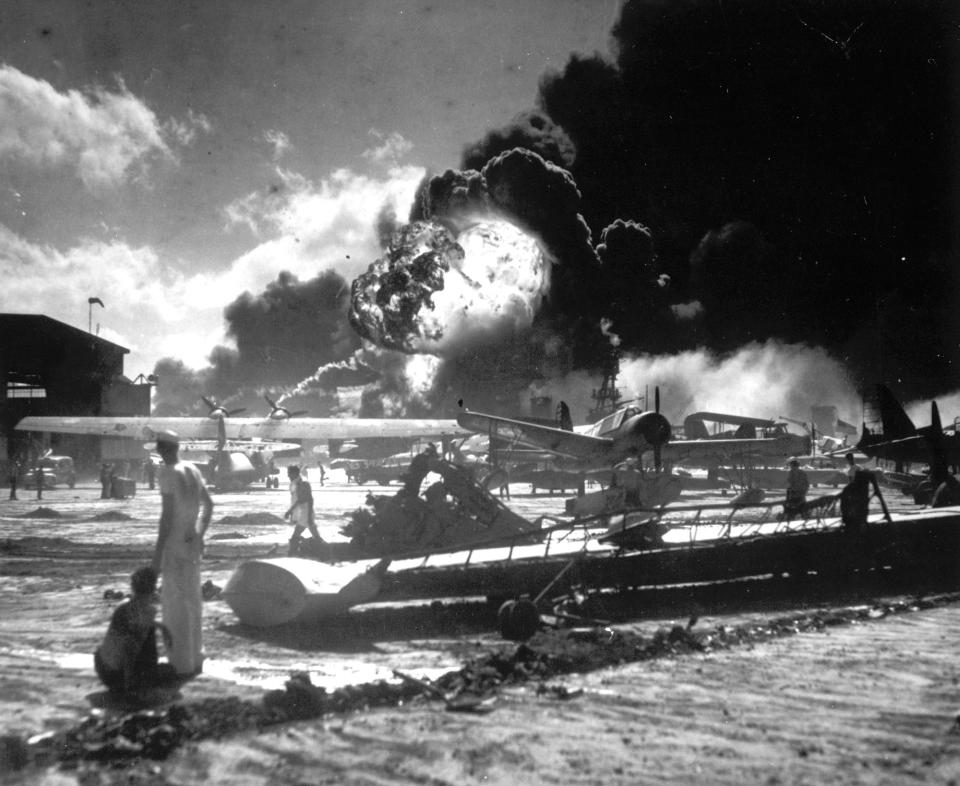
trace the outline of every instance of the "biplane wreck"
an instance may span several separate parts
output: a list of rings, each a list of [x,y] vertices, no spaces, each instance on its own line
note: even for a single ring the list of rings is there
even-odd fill
[[[466,471],[434,456],[427,458],[393,497],[371,499],[368,511],[354,518],[357,558],[333,564],[301,557],[252,560],[238,566],[221,595],[243,623],[258,626],[316,622],[364,603],[450,598],[481,597],[498,601],[527,597],[539,608],[549,608],[575,591],[595,593],[684,584],[718,582],[773,575],[824,575],[919,568],[929,574],[960,569],[960,508],[921,510],[908,515],[873,514],[857,532],[851,532],[836,511],[839,495],[827,496],[806,510],[806,518],[785,519],[782,500],[753,505],[724,504],[607,510],[595,516],[528,521],[510,511]],[[435,471],[441,479],[418,494],[427,471]]]

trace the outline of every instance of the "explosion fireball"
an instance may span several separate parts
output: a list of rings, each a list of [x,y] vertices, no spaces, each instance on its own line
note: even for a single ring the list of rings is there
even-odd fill
[[[369,270],[353,282],[349,319],[358,334],[379,346],[411,354],[423,353],[449,359],[477,341],[487,342],[530,326],[549,284],[549,265],[536,240],[505,220],[485,219],[472,222],[456,235],[449,227],[434,221],[416,221],[396,231],[385,254],[370,265]]]

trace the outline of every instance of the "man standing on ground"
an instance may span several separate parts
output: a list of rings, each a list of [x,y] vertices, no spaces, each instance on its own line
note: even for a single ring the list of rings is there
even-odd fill
[[[112,491],[113,469],[111,464],[104,462],[101,465],[99,478],[101,483],[101,499],[108,499],[112,498]]]
[[[857,464],[853,453],[847,453],[845,457],[846,461],[845,473],[848,479],[848,482],[853,480],[859,468]]]
[[[10,467],[9,482],[10,485],[9,500],[17,500],[17,490],[18,478],[20,471],[20,462],[13,462]]]
[[[810,485],[806,474],[800,468],[798,460],[792,459],[789,463],[789,470],[787,478],[785,511],[788,517],[801,514],[802,508],[806,500],[806,496]]]
[[[847,454],[848,463],[854,468],[849,483],[840,491],[840,502],[841,518],[844,525],[844,529],[847,534],[858,537],[863,535],[866,531],[871,493],[875,494],[881,505],[885,517],[889,520],[889,513],[882,495],[875,473],[855,464],[852,454]]]
[[[159,487],[162,504],[153,567],[162,575],[161,604],[163,622],[171,633],[173,645],[169,652],[169,661],[180,677],[191,677],[201,672],[203,660],[202,639],[202,591],[200,577],[200,565],[203,552],[203,538],[211,520],[213,503],[198,469],[191,463],[178,459],[179,438],[172,430],[157,433],[157,450],[163,461],[159,475]],[[198,523],[201,505],[204,512]]]
[[[301,538],[304,529],[308,529],[315,540],[314,546],[324,543],[316,527],[311,485],[301,477],[298,465],[290,465],[287,470],[290,492],[290,506],[284,515],[284,519],[289,519],[294,526],[294,530],[289,543],[289,556],[297,556]]]

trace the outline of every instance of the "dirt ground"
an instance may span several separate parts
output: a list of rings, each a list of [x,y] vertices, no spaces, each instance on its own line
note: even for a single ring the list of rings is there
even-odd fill
[[[214,598],[205,604],[204,632],[207,657],[204,674],[138,717],[174,723],[171,706],[201,714],[212,705],[233,720],[173,747],[163,759],[147,755],[68,758],[57,749],[66,734],[118,724],[136,708],[111,706],[92,671],[92,656],[117,601],[110,591],[125,593],[130,572],[150,558],[160,499],[147,489],[128,501],[99,500],[99,488],[83,485],[0,501],[0,777],[3,783],[344,783],[348,784],[601,783],[960,783],[960,588],[923,583],[850,585],[843,587],[748,585],[731,592],[650,596],[639,618],[609,630],[582,630],[537,636],[526,647],[503,641],[496,632],[495,610],[479,602],[370,607],[315,629],[249,629],[238,624],[226,604]],[[222,587],[240,560],[284,550],[289,530],[280,517],[288,500],[284,488],[218,496],[204,564],[204,578]],[[372,487],[349,486],[336,476],[316,493],[321,533],[335,539],[346,512],[359,507]],[[395,676],[396,671],[449,688],[450,679],[485,684],[484,703],[458,706]],[[269,713],[291,695],[296,671],[323,699],[299,721]],[[526,496],[514,490],[511,506],[527,518],[563,511],[563,497]],[[512,677],[500,681],[490,664],[508,662]],[[561,641],[562,661],[544,656]],[[521,661],[526,679],[516,679]]]

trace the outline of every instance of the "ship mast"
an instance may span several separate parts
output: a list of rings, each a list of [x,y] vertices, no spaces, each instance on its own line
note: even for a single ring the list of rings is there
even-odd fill
[[[617,347],[610,346],[601,361],[602,381],[599,388],[593,390],[591,396],[595,403],[593,408],[588,412],[588,422],[592,423],[616,411],[620,403],[622,395],[616,386],[616,380],[619,373],[620,352]]]

